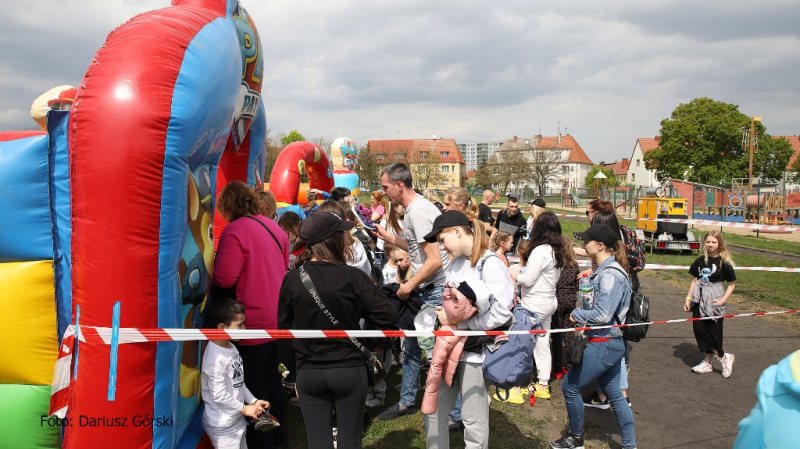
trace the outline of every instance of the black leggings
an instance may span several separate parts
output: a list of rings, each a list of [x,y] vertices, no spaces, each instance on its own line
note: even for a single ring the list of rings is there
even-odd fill
[[[272,342],[255,345],[237,345],[243,363],[245,384],[252,394],[258,399],[262,399],[270,402],[270,412],[281,422],[281,427],[269,432],[255,431],[252,427],[248,426],[246,437],[248,448],[253,449],[271,449],[275,447],[287,445],[286,424],[287,411],[285,394],[282,383],[281,375],[278,368],[279,358],[277,342]]]
[[[361,448],[363,417],[368,383],[366,365],[356,367],[319,369],[315,368],[302,368],[298,370],[296,383],[307,432],[309,449],[328,448],[333,447],[332,424],[333,407],[336,408],[337,448],[342,449]]]

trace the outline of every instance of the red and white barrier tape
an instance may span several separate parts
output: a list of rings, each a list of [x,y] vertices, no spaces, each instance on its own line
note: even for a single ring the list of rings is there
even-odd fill
[[[757,266],[751,267],[740,267],[736,266],[735,271],[754,271],[777,272],[800,273],[800,268],[790,267],[761,267]],[[654,264],[646,264],[644,269],[655,270],[689,270],[690,266],[678,265]],[[577,261],[578,265],[582,267],[587,267],[591,266],[591,261]]]
[[[270,338],[275,339],[340,338],[362,338],[430,337],[437,336],[488,336],[557,333],[647,325],[669,324],[723,318],[732,318],[800,313],[800,310],[783,310],[781,311],[734,314],[715,317],[689,318],[653,321],[644,323],[544,330],[518,331],[487,331],[465,330],[443,331],[379,330],[232,330],[206,329],[147,329],[119,328],[119,344],[172,341],[193,341],[217,339],[226,339],[241,340]],[[112,328],[81,325],[81,342],[111,344]]]
[[[617,217],[618,219],[627,220],[636,220],[686,224],[694,224],[704,226],[714,226],[740,228],[754,229],[766,231],[783,232],[794,232],[800,230],[800,227],[783,226],[748,223],[722,221],[699,219],[649,218]],[[585,215],[569,214],[554,214],[557,216],[562,217],[585,218]]]

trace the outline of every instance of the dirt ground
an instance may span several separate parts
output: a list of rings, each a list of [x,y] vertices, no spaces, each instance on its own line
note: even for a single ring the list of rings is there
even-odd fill
[[[738,422],[748,415],[756,401],[755,386],[762,371],[800,347],[800,331],[787,320],[760,317],[733,318],[725,321],[725,349],[737,356],[730,379],[723,379],[717,363],[714,373],[699,375],[689,370],[703,358],[696,345],[690,323],[659,325],[650,326],[646,339],[633,345],[629,382],[638,448],[731,448],[736,437]],[[650,318],[656,320],[689,317],[682,309],[687,287],[670,284],[643,273],[640,277],[645,293],[650,297]],[[621,437],[612,411],[586,408],[586,448],[619,447]],[[556,439],[566,430],[566,417],[559,382],[553,384],[553,400],[549,403],[542,401],[531,409],[534,416],[549,423],[543,430],[549,438]],[[728,313],[739,313],[738,306],[729,303]]]

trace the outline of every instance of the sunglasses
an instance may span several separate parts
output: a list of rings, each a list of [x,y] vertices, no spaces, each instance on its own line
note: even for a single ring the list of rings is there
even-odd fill
[[[593,214],[591,215],[598,213],[595,211],[586,211],[585,213],[587,217],[591,214]]]

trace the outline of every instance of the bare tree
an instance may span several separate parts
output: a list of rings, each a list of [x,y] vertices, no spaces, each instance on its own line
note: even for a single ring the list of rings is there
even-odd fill
[[[496,184],[502,186],[502,191],[507,193],[509,184],[513,183],[518,186],[520,183],[530,181],[530,175],[532,171],[532,163],[526,155],[524,150],[518,149],[510,149],[495,152],[485,164],[491,168],[492,176]]]
[[[537,188],[539,196],[544,196],[546,187],[549,181],[559,181],[563,175],[563,166],[561,156],[561,151],[557,149],[541,148],[535,148],[525,152],[530,164],[530,172],[527,177]]]
[[[447,176],[440,170],[440,159],[436,151],[418,151],[410,155],[409,163],[409,167],[412,174],[412,178],[417,188],[422,189],[430,188],[437,189],[447,180]]]

